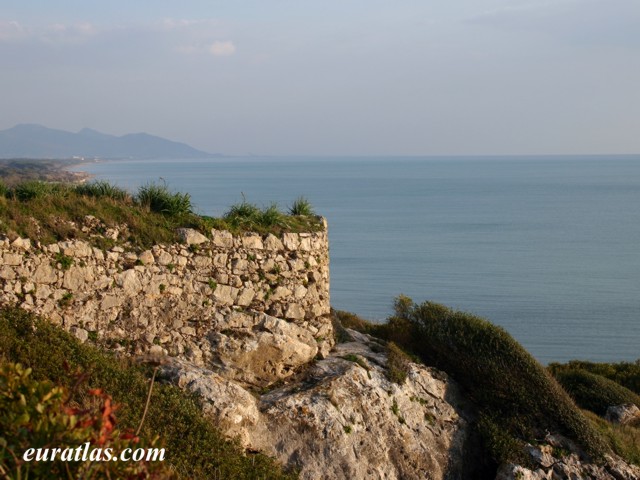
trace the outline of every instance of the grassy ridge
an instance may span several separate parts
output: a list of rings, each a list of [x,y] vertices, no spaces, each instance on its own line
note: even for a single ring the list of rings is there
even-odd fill
[[[118,240],[136,249],[147,249],[158,243],[173,243],[179,241],[175,230],[180,227],[196,228],[207,236],[212,228],[227,230],[237,233],[251,231],[260,233],[305,232],[322,230],[323,226],[318,217],[308,214],[313,211],[307,201],[296,200],[291,208],[292,214],[288,215],[280,211],[275,205],[262,209],[247,202],[232,206],[223,217],[218,219],[195,214],[189,194],[170,191],[166,184],[148,184],[141,187],[135,195],[106,182],[95,182],[79,185],[26,181],[10,187],[0,183],[0,232],[9,235],[17,235],[49,243],[71,238],[85,239],[101,248],[109,248],[115,241],[90,236],[80,228],[86,215],[92,215],[98,218],[109,228],[124,224],[128,226],[127,237]]]
[[[0,312],[0,360],[18,362],[33,369],[32,377],[37,380],[49,380],[55,384],[73,389],[76,377],[68,372],[79,370],[88,374],[88,383],[82,388],[75,391],[76,401],[81,404],[86,398],[88,390],[92,388],[103,388],[121,407],[118,411],[118,419],[124,428],[136,429],[140,421],[148,390],[149,369],[131,364],[118,359],[91,346],[79,344],[76,339],[59,328],[18,308],[2,308]],[[243,479],[283,479],[296,477],[284,473],[275,461],[263,455],[245,455],[238,444],[227,440],[202,414],[196,397],[170,385],[156,385],[141,435],[147,438],[160,437],[167,451],[168,462],[176,471],[180,478]]]

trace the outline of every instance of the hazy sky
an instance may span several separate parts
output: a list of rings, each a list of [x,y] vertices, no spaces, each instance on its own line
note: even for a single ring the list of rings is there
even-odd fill
[[[23,122],[76,131],[86,126],[116,135],[143,131],[188,143],[203,150],[233,154],[343,154],[356,155],[618,153],[640,153],[640,0],[214,0],[58,1],[4,0],[0,3],[0,130]]]

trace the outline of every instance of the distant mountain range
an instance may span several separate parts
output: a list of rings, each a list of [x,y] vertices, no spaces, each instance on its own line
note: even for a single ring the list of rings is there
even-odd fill
[[[74,157],[97,158],[195,158],[210,157],[215,155],[192,148],[186,144],[172,141],[144,133],[129,134],[121,136],[108,135],[88,128],[83,129],[76,133],[48,128],[40,125],[28,124],[22,124],[9,129],[0,131],[0,158],[69,158]]]

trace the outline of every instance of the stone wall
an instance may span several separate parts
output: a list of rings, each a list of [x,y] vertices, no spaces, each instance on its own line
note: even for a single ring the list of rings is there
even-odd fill
[[[231,378],[251,384],[265,385],[289,375],[298,367],[318,355],[325,356],[333,344],[333,332],[330,320],[328,240],[325,221],[323,231],[311,233],[285,233],[281,236],[252,234],[234,235],[226,231],[212,230],[210,238],[188,228],[180,231],[183,243],[166,246],[158,245],[139,254],[117,246],[108,251],[100,250],[83,241],[70,240],[48,245],[32,244],[28,239],[0,240],[0,304],[16,304],[42,315],[71,332],[83,341],[89,340],[116,350],[132,354],[154,353],[182,358],[194,364],[217,368]],[[99,230],[99,220],[87,216],[85,228]]]

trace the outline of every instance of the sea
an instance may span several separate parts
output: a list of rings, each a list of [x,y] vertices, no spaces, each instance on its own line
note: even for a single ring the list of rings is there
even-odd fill
[[[221,217],[231,205],[245,200],[263,207],[276,203],[285,211],[298,196],[305,196],[329,224],[332,306],[374,321],[383,321],[392,314],[394,297],[402,293],[417,302],[434,301],[481,316],[504,328],[543,364],[579,359],[594,361],[634,361],[640,357],[640,155],[621,156],[382,157],[221,157],[202,159],[139,160],[100,161],[81,165],[75,168],[134,191],[142,184],[166,182],[171,190],[189,193],[198,213]]]

